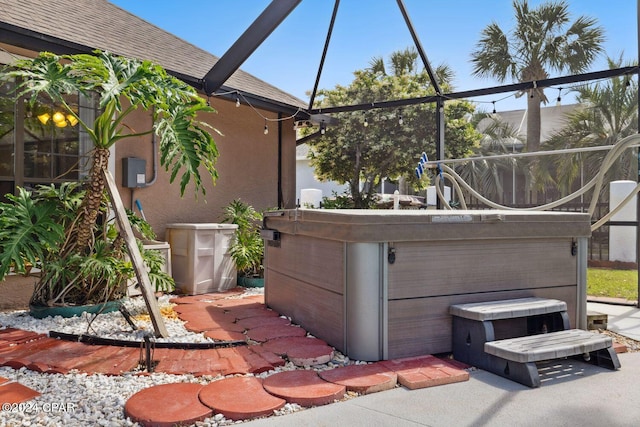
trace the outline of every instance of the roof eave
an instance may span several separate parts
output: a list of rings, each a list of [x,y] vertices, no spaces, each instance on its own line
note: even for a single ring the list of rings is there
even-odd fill
[[[38,52],[51,52],[59,55],[89,53],[93,52],[95,48],[63,39],[30,30],[0,21],[0,42],[20,48]],[[254,107],[293,116],[301,112],[301,108],[297,106],[280,102],[224,85],[219,91],[223,93],[237,91]],[[183,81],[203,93],[203,79],[167,69],[168,73]],[[236,94],[231,94],[219,95],[219,97],[235,101]]]

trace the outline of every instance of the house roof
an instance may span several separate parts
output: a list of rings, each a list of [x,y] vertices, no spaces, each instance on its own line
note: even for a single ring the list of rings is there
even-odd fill
[[[574,104],[543,107],[540,109],[541,117],[541,141],[546,141],[556,132],[563,128],[566,124],[568,114],[572,113],[580,105]],[[526,140],[527,130],[527,123],[526,114],[527,110],[521,109],[501,112],[496,113],[502,121],[508,123],[513,129],[517,130],[519,135]],[[482,120],[478,127],[482,129]]]
[[[0,0],[0,42],[32,50],[49,50],[59,53],[74,53],[98,49],[124,56],[150,60],[160,65],[176,76],[196,86],[219,58],[212,54],[104,0],[57,0],[54,4],[41,0]],[[237,70],[223,86],[222,91],[237,90],[258,100],[265,101],[276,111],[287,111],[307,107],[305,102],[241,70]]]

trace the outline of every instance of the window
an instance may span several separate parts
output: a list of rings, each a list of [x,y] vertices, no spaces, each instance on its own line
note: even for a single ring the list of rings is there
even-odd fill
[[[9,81],[0,88],[0,194],[13,193],[17,186],[30,188],[37,185],[79,180],[86,176],[88,169],[88,153],[92,146],[87,134],[79,125],[76,118],[44,96],[31,103],[24,99],[15,102],[12,95],[15,84]],[[76,94],[67,96],[65,100],[85,123],[92,123],[96,116],[97,100],[91,97]]]

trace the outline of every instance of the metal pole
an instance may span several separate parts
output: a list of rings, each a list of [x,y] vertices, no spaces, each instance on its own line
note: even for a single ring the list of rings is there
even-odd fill
[[[638,276],[637,283],[637,289],[638,293],[636,306],[640,309],[640,193],[637,197],[636,216],[636,260]],[[637,19],[638,58],[640,61],[640,0],[638,0],[636,9]],[[640,148],[638,148],[638,175],[637,179],[640,183]],[[640,114],[637,114],[638,118],[638,132],[640,132]],[[638,112],[640,112],[640,96],[638,102]],[[639,75],[639,82],[640,80],[640,73]]]
[[[442,96],[438,96],[436,102],[436,128],[437,132],[436,151],[436,159],[439,161],[443,160],[445,156],[444,139],[445,126],[444,117],[444,100]],[[440,198],[436,196],[436,209],[442,209]],[[443,194],[444,194],[444,183],[442,179],[439,184]],[[437,172],[439,174],[439,167]]]

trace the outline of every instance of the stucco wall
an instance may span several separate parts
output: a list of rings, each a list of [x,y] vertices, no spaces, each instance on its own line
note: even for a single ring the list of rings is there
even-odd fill
[[[216,165],[219,177],[214,187],[206,171],[201,171],[206,187],[206,196],[194,195],[193,185],[188,186],[184,196],[180,198],[179,175],[173,184],[169,184],[169,174],[158,164],[158,176],[154,185],[133,189],[133,200],[140,200],[146,217],[160,238],[164,238],[166,224],[177,222],[220,222],[222,213],[222,208],[234,199],[239,198],[260,210],[278,206],[278,128],[281,133],[283,207],[295,206],[295,134],[292,120],[282,121],[280,127],[276,121],[268,121],[269,135],[264,134],[264,119],[253,109],[247,105],[235,106],[235,102],[212,98],[210,102],[218,113],[203,115],[202,119],[220,131],[222,135],[213,133],[220,155]],[[122,188],[122,157],[136,157],[146,159],[147,182],[152,179],[152,144],[150,136],[122,140],[117,144],[114,158],[116,182],[120,188],[120,193],[126,207],[132,208],[132,189]],[[127,124],[134,130],[139,131],[150,128],[152,118],[140,110]],[[260,111],[261,115],[272,119],[277,119],[276,113]]]

